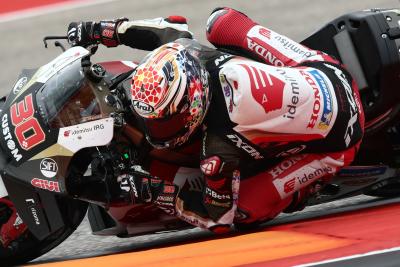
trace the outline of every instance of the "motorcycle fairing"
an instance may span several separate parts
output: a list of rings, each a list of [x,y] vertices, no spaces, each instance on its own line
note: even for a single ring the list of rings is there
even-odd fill
[[[45,149],[25,162],[18,166],[10,165],[7,166],[5,176],[9,176],[32,185],[32,186],[56,193],[66,193],[65,183],[65,179],[67,175],[70,161],[76,152],[84,148],[107,145],[113,139],[113,126],[114,122],[113,118],[105,118],[59,129],[57,140],[54,144]]]
[[[47,81],[66,66],[77,60],[79,60],[85,56],[89,55],[89,51],[82,47],[74,47],[69,49],[57,57],[47,64],[41,67],[31,76],[27,76],[29,82],[26,83],[17,94],[8,96],[7,102],[13,102],[17,99],[21,97],[25,92],[27,90],[35,83],[45,84]]]
[[[2,197],[9,196],[12,200],[21,218],[28,226],[31,231],[40,241],[64,225],[57,199],[54,193],[66,194],[65,181],[69,164],[74,154],[82,148],[107,145],[113,139],[113,128],[114,120],[110,116],[112,109],[104,103],[104,97],[109,91],[104,81],[96,83],[89,81],[81,66],[81,59],[88,54],[88,50],[77,47],[69,50],[36,71],[24,71],[14,87],[13,91],[7,99],[0,114],[2,121],[2,134],[0,134],[0,162],[2,173],[0,191]],[[71,124],[63,124],[65,118],[69,118],[68,109],[64,111],[64,106],[68,106],[69,101],[75,102],[74,95],[80,95],[82,83],[85,90],[82,94],[89,102],[96,109],[98,116],[83,109],[84,113],[77,111],[78,120],[67,121]],[[16,128],[31,120],[35,122],[37,128],[25,130],[19,138],[27,139],[36,135],[37,131],[43,130],[42,140],[30,148],[24,147],[24,143],[17,137]],[[52,125],[49,120],[54,118],[46,117],[46,106],[42,103],[49,104],[51,108],[62,107],[62,111],[54,117],[59,117],[60,127]],[[42,93],[47,91],[51,93],[60,89],[61,95],[54,104],[52,98],[42,98],[48,95]],[[73,78],[63,81],[63,72],[71,70],[70,77],[78,74],[78,78],[74,80]],[[68,85],[69,81],[77,86],[74,92],[69,91],[70,87],[60,87],[61,81]],[[28,118],[19,119],[28,112]]]
[[[12,200],[22,220],[28,227],[31,232],[37,239],[42,240],[63,227],[65,223],[56,199],[54,194],[50,192],[42,190],[32,190],[32,187],[20,182],[15,179],[4,179],[4,183],[9,192],[9,196]]]
[[[42,117],[42,111],[38,105],[36,97],[37,93],[44,87],[49,80],[67,66],[89,54],[87,50],[81,47],[75,47],[68,50],[49,63],[39,68],[36,72],[33,70],[24,70],[7,99],[0,116],[2,124],[2,138],[0,138],[0,145],[2,149],[2,154],[8,155],[0,165],[13,165],[18,166],[56,142],[58,134],[58,129],[52,129],[45,123]],[[24,146],[27,140],[39,137],[41,138],[40,142],[31,147]],[[24,128],[20,131],[19,139],[16,135],[16,128]],[[12,116],[11,110],[15,111]],[[28,111],[32,114],[27,115]]]

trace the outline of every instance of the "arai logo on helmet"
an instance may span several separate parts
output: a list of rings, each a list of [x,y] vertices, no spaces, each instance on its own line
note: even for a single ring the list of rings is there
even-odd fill
[[[13,91],[14,94],[18,94],[21,90],[26,84],[28,80],[28,78],[27,77],[23,77],[19,79],[15,85],[12,91]]]
[[[56,162],[53,159],[49,158],[45,158],[41,161],[40,166],[40,170],[43,175],[48,178],[52,178],[57,175],[58,170],[58,166]]]
[[[138,112],[140,114],[148,114],[153,112],[155,108],[150,105],[143,102],[137,100],[133,100],[132,103],[133,106],[136,112]]]

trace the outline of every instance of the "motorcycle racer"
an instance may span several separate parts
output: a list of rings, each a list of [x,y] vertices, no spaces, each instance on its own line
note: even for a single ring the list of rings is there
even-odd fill
[[[92,43],[101,43],[111,48],[121,44],[144,50],[155,50],[145,57],[133,74],[131,92],[132,110],[139,120],[149,143],[157,149],[177,149],[197,136],[202,138],[200,168],[204,176],[204,184],[200,191],[187,184],[179,187],[156,179],[138,179],[128,174],[118,178],[121,183],[129,183],[136,201],[151,201],[163,209],[194,225],[218,232],[225,232],[233,222],[246,223],[261,222],[273,218],[281,212],[299,209],[308,196],[342,167],[350,164],[356,153],[363,135],[364,117],[356,84],[349,74],[339,62],[322,52],[310,50],[286,37],[259,25],[243,14],[230,8],[218,8],[213,11],[207,22],[207,39],[219,49],[208,48],[193,40],[184,18],[179,16],[151,20],[131,21],[120,19],[113,21],[71,23],[68,30],[69,40],[73,45],[88,45]]]

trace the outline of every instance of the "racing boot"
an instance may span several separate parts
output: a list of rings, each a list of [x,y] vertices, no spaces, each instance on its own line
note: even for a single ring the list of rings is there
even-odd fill
[[[24,224],[22,220],[19,216],[12,202],[4,198],[0,198],[0,243],[4,248],[9,247],[12,242],[18,239],[26,232],[28,228],[26,224]]]
[[[231,229],[230,225],[221,224],[213,221],[210,217],[207,210],[204,205],[203,196],[203,186],[192,182],[187,181],[180,187],[170,182],[162,180],[156,177],[147,178],[145,177],[138,177],[132,174],[119,175],[118,180],[122,192],[123,190],[127,196],[126,200],[136,204],[147,203],[152,203],[171,216],[175,216],[195,226],[206,229],[218,234],[223,234],[229,232]]]

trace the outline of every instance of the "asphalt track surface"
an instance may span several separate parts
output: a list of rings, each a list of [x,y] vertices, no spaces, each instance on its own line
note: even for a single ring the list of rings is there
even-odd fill
[[[206,43],[205,34],[205,23],[211,10],[218,6],[230,6],[241,10],[261,24],[299,41],[333,18],[344,13],[373,7],[396,7],[400,5],[396,0],[359,0],[355,1],[335,0],[307,0],[232,1],[192,0],[150,0],[144,1],[122,0],[108,1],[102,1],[102,3],[75,8],[71,7],[58,12],[54,9],[41,12],[40,8],[33,11],[34,17],[26,13],[10,15],[0,12],[1,60],[0,93],[5,94],[9,91],[22,68],[35,68],[46,63],[60,53],[59,48],[44,49],[42,39],[45,35],[64,35],[70,21],[125,17],[133,19],[152,18],[177,14],[187,16],[191,30],[201,42]],[[209,233],[196,229],[160,235],[152,235],[127,239],[97,237],[91,235],[89,226],[86,219],[73,235],[61,245],[47,254],[36,260],[34,264],[64,261],[69,259],[84,258],[123,252],[136,253],[152,252],[154,248],[173,248],[183,244],[200,243],[206,240],[214,240]],[[296,214],[281,216],[271,224],[280,224],[280,227],[295,227],[300,224],[292,223],[308,219],[314,220],[328,213],[334,213],[349,209],[358,210],[365,207],[381,205],[384,210],[387,202],[370,197],[357,197],[351,199],[309,208]],[[395,250],[334,262],[328,262],[320,266],[400,266],[399,252]],[[114,49],[100,48],[93,61],[116,60],[139,60],[145,53],[129,48],[120,47]],[[373,250],[386,249],[399,246],[395,240],[384,240]],[[387,214],[379,223],[390,224],[393,217]],[[327,260],[323,253],[314,252],[318,255],[313,261]],[[279,265],[288,266],[307,263],[303,260]],[[129,259],[132,264],[143,254],[133,254]],[[73,262],[66,262],[61,266],[86,266]],[[262,261],[258,265],[253,262],[253,266],[265,266]],[[391,212],[399,211],[399,207],[395,206]],[[341,218],[347,215],[340,214],[333,217]],[[119,266],[130,266],[129,261]],[[268,227],[259,233],[268,233]],[[330,258],[338,258],[343,255],[335,255]],[[391,232],[381,234],[390,236]],[[207,266],[199,261],[198,265]],[[247,235],[238,235],[243,239]],[[304,240],[300,243],[312,242]],[[314,240],[318,245],[322,242]],[[151,265],[143,262],[143,266]],[[209,265],[219,266],[214,263]],[[389,231],[395,230],[389,227]],[[329,232],[325,235],[330,236]]]

